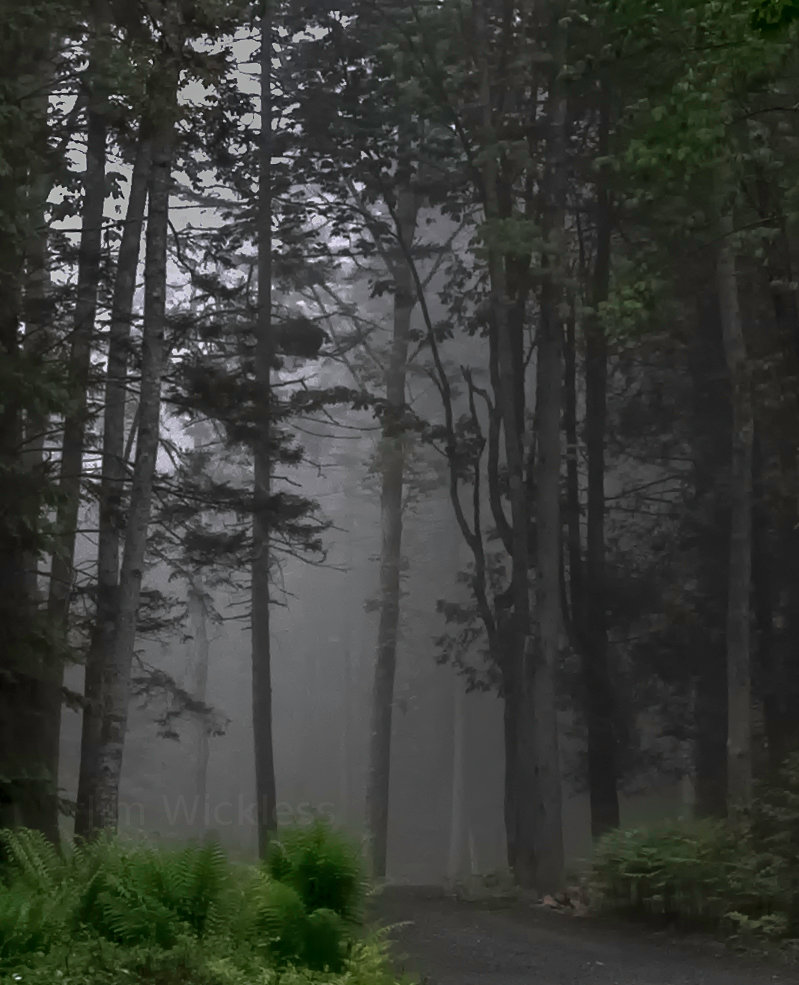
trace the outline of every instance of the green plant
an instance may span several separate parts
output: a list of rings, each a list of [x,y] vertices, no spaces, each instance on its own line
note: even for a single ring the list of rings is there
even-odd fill
[[[591,872],[590,887],[592,899],[600,907],[630,914],[674,920],[685,926],[778,936],[791,928],[784,874],[786,862],[763,850],[750,830],[733,830],[724,821],[669,822],[646,828],[614,831],[605,836],[597,846]]]
[[[265,949],[273,960],[280,964],[300,962],[304,952],[307,926],[307,914],[302,899],[294,888],[284,884],[265,873],[259,873],[253,885],[249,903],[252,909],[252,926],[256,945]]]
[[[148,847],[124,847],[116,842],[103,841],[95,845],[77,849],[75,853],[75,870],[82,888],[75,916],[79,923],[91,925],[98,934],[123,943],[152,942],[162,947],[172,946],[181,934],[188,932],[199,937],[214,929],[223,918],[221,902],[229,882],[229,865],[219,846],[213,843],[171,851],[156,850]]]
[[[591,886],[592,897],[606,908],[674,919],[694,925],[717,925],[727,910],[726,895],[730,872],[735,863],[735,846],[725,826],[718,822],[702,821],[698,822],[669,822],[654,827],[612,831],[597,846],[592,867]]]
[[[347,922],[360,922],[366,888],[358,849],[324,822],[318,821],[309,826],[285,831],[271,843],[265,866],[271,877],[295,889],[300,896],[308,912],[320,909],[332,910]]]
[[[799,753],[795,753],[784,762],[776,775],[758,785],[751,813],[751,838],[759,860],[761,871],[766,873],[786,915],[788,932],[794,935],[799,934]]]
[[[27,831],[0,832],[2,852],[0,906],[0,983],[23,968],[25,985],[57,981],[65,985],[116,985],[123,973],[125,981],[180,985],[270,985],[279,971],[311,983],[314,973],[324,974],[325,985],[335,976],[351,975],[355,923],[360,913],[364,890],[356,849],[325,827],[289,833],[276,844],[265,867],[230,864],[216,843],[164,851],[145,844],[124,843],[109,835],[61,854],[40,835]]]

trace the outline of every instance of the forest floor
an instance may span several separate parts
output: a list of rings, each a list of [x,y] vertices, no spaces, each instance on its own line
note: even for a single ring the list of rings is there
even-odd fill
[[[712,939],[570,915],[513,901],[462,902],[433,890],[395,887],[384,890],[375,901],[375,914],[379,922],[389,927],[396,969],[425,985],[798,985],[799,967],[778,959],[768,962],[747,954],[739,954]]]

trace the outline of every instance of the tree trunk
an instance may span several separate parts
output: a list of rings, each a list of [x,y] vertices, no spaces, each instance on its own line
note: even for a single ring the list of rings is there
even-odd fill
[[[449,845],[447,869],[447,879],[451,884],[463,876],[466,861],[467,805],[466,770],[466,697],[463,680],[457,672],[453,677],[453,716],[452,739],[452,758]]]
[[[388,836],[393,699],[400,614],[403,502],[405,463],[405,437],[403,421],[405,403],[406,373],[411,317],[415,301],[414,282],[405,251],[410,251],[415,230],[417,210],[416,197],[401,175],[397,197],[397,232],[405,247],[396,251],[391,273],[394,280],[393,336],[386,376],[386,398],[381,445],[381,514],[382,532],[380,570],[380,610],[371,715],[370,753],[366,797],[366,815],[372,877],[380,879],[386,877]],[[407,171],[406,151],[401,148],[401,171]]]
[[[734,229],[732,213],[722,203],[718,234],[717,279],[725,353],[731,388],[732,414],[732,445],[730,495],[731,516],[726,634],[728,705],[727,755],[728,767],[728,812],[734,818],[747,809],[751,801],[752,774],[751,757],[750,601],[752,549],[752,491],[754,426],[750,374],[739,303],[735,258],[731,239]]]
[[[150,169],[150,146],[145,134],[147,123],[142,122],[124,226],[119,250],[113,296],[106,376],[103,432],[102,473],[99,500],[98,561],[96,611],[90,647],[86,658],[80,765],[75,826],[75,835],[91,839],[102,825],[96,813],[95,789],[98,777],[98,758],[102,725],[102,693],[103,667],[111,652],[115,628],[119,582],[119,562],[125,480],[127,473],[125,453],[125,420],[128,350],[140,246]]]
[[[53,664],[61,658],[42,625],[37,568],[43,544],[39,526],[45,512],[45,496],[49,483],[42,469],[45,421],[35,408],[38,392],[33,400],[24,392],[31,384],[31,370],[47,349],[49,317],[47,293],[47,240],[44,215],[48,187],[47,174],[48,137],[47,108],[52,82],[51,39],[46,33],[0,44],[8,87],[6,97],[28,116],[29,139],[7,129],[14,126],[14,113],[0,128],[4,167],[0,180],[0,211],[7,226],[0,240],[0,384],[0,474],[2,507],[0,511],[0,827],[19,825],[38,829],[54,841],[58,835],[57,780],[48,753],[52,735],[50,685]],[[24,353],[19,341],[20,319],[25,318]]]
[[[536,805],[534,831],[538,849],[533,880],[538,893],[553,893],[562,887],[564,863],[562,823],[562,800],[557,709],[556,678],[560,654],[561,616],[561,528],[560,503],[563,334],[559,312],[563,297],[561,251],[565,217],[566,136],[566,95],[560,72],[563,60],[564,32],[559,20],[559,4],[551,9],[552,63],[547,112],[548,120],[545,173],[542,188],[542,223],[545,245],[540,303],[537,363],[536,434],[537,444],[535,517],[537,536],[536,577],[536,605],[537,639],[527,641],[526,654],[533,672],[524,674],[531,688],[535,726]]]
[[[207,704],[207,685],[209,662],[208,615],[205,592],[201,580],[195,577],[190,581],[188,599],[189,631],[192,637],[191,652],[187,684],[187,690],[194,700],[203,705]],[[205,833],[207,810],[207,782],[210,751],[208,725],[203,715],[193,717],[194,787],[198,834]]]
[[[256,330],[255,379],[260,398],[257,435],[254,448],[253,558],[251,575],[252,675],[252,699],[257,817],[257,838],[259,855],[264,858],[270,837],[277,829],[276,798],[272,726],[271,644],[270,625],[270,567],[269,502],[271,494],[272,453],[271,444],[271,371],[274,354],[274,338],[271,307],[272,303],[272,45],[273,15],[272,0],[265,0],[261,22],[260,86],[261,96],[261,131],[259,149],[258,228],[258,314]]]
[[[695,642],[690,656],[694,665],[693,704],[695,814],[701,817],[723,817],[726,812],[726,744],[727,722],[726,660],[724,626],[727,593],[725,584],[727,537],[724,530],[728,524],[729,451],[730,431],[728,408],[730,401],[725,372],[725,362],[717,294],[702,299],[697,318],[698,330],[692,338],[689,351],[693,398],[692,418],[693,502],[687,518],[690,533],[697,544],[697,595],[698,615]]]
[[[166,275],[169,199],[177,106],[176,101],[178,77],[177,52],[173,49],[156,82],[158,120],[154,127],[152,142],[152,161],[148,193],[149,200],[146,241],[144,308],[139,423],[122,562],[117,599],[116,622],[112,650],[105,664],[102,682],[103,717],[97,762],[98,774],[94,807],[98,824],[105,829],[116,827],[118,817],[118,800],[129,703],[131,674],[153,486],[159,442],[162,374],[164,370],[164,341],[167,279]]]
[[[596,254],[593,278],[593,313],[586,318],[586,417],[585,428],[588,463],[588,499],[584,638],[581,656],[587,730],[587,755],[592,834],[596,838],[619,825],[619,806],[617,788],[617,756],[614,720],[614,694],[609,665],[605,578],[605,451],[607,364],[607,343],[604,327],[598,315],[598,306],[608,299],[612,221],[606,175],[603,169],[596,184]],[[609,95],[603,81],[601,97],[598,151],[601,157],[607,157],[610,120]]]
[[[519,344],[524,328],[524,288],[518,284],[519,295],[512,299],[509,294],[507,260],[500,242],[490,242],[487,251],[490,292],[490,329],[496,352],[495,396],[502,426],[510,508],[510,529],[508,536],[511,559],[510,608],[502,634],[506,643],[502,657],[505,708],[506,770],[505,810],[508,852],[518,884],[530,889],[535,883],[539,847],[536,836],[537,786],[535,714],[530,690],[533,676],[528,643],[531,630],[529,579],[530,543],[530,495],[525,479],[524,442],[524,363],[518,358]],[[485,152],[482,173],[485,218],[488,224],[511,218],[508,190],[503,188],[496,155],[491,82],[487,57],[481,55],[479,64],[481,124]],[[474,4],[475,43],[479,52],[487,29],[483,4]]]
[[[581,509],[578,455],[579,451],[577,428],[577,390],[575,312],[572,300],[566,327],[564,359],[564,427],[566,442],[566,511],[569,605],[570,618],[575,646],[582,652],[582,637],[584,616],[583,565],[581,527]]]
[[[102,245],[102,229],[105,198],[106,148],[106,86],[100,81],[106,71],[108,44],[106,17],[101,3],[95,3],[93,21],[96,33],[88,73],[88,110],[86,160],[75,313],[68,367],[73,396],[65,417],[59,479],[60,498],[56,520],[58,535],[52,559],[48,614],[58,633],[65,639],[73,584],[73,565],[79,512],[92,345],[94,338]],[[46,712],[44,716],[46,732],[41,738],[46,766],[57,784],[58,771],[64,660],[60,657],[52,662],[44,682]]]

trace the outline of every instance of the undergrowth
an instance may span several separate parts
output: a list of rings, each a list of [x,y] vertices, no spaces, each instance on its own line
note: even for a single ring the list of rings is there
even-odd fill
[[[725,821],[671,821],[648,827],[612,831],[601,840],[595,851],[591,874],[591,897],[596,906],[629,915],[670,920],[684,927],[776,938],[799,938],[799,755],[787,761],[777,777],[759,785],[747,823],[734,829]]]
[[[340,985],[388,985],[392,982],[382,941],[362,941],[361,920],[365,888],[357,848],[319,822],[310,828],[286,832],[273,842],[266,862],[260,866],[233,865],[216,843],[166,850],[104,838],[92,844],[77,844],[61,853],[36,831],[0,830],[0,983],[108,985],[124,982],[163,985],[299,985],[318,981]]]

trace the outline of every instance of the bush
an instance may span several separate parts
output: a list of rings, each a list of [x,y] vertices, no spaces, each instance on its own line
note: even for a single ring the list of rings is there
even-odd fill
[[[255,886],[257,925],[265,934],[267,945],[274,959],[283,963],[301,964],[311,969],[339,971],[343,969],[352,939],[352,929],[361,921],[365,887],[358,850],[323,822],[316,822],[312,826],[285,831],[271,843],[265,864],[265,877]]]
[[[361,982],[355,965],[378,952],[359,950],[354,944],[365,891],[356,848],[322,824],[288,833],[273,844],[266,863],[259,867],[230,864],[216,843],[165,851],[104,838],[90,845],[78,844],[62,855],[38,833],[21,830],[0,832],[0,982],[11,981],[23,968],[25,985],[59,981],[64,985],[117,983],[124,969],[124,980],[175,985],[269,985],[279,972],[310,983],[315,972],[340,975],[342,982]]]
[[[745,930],[769,936],[781,936],[790,928],[775,862],[759,850],[750,830],[734,832],[724,821],[669,822],[646,828],[613,831],[599,841],[592,866],[591,883],[592,899],[602,908],[633,915],[671,920],[686,928],[713,930],[728,929]]]
[[[795,754],[787,759],[775,777],[758,785],[752,811],[751,838],[761,871],[768,874],[786,921],[786,932],[799,937],[799,754]]]
[[[365,889],[360,857],[358,849],[323,822],[317,821],[312,826],[285,831],[271,843],[265,866],[272,878],[292,887],[298,892],[308,912],[320,909],[332,910],[346,922],[356,923],[361,920]]]
[[[725,826],[715,822],[670,822],[652,827],[611,831],[598,844],[593,861],[591,885],[592,895],[604,907],[618,911],[674,919],[690,925],[716,926],[727,912],[727,896],[730,874],[735,864],[735,845]]]

